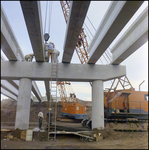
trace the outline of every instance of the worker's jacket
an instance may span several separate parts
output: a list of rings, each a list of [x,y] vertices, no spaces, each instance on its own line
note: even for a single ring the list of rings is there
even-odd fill
[[[52,50],[53,51],[54,50],[53,45],[54,44],[48,43],[50,44],[46,44],[46,49],[44,50]]]

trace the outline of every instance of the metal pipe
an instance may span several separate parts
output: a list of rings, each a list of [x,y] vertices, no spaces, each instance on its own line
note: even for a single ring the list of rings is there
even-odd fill
[[[140,92],[140,88],[141,84],[142,84],[146,81],[144,80],[139,86],[139,90]]]

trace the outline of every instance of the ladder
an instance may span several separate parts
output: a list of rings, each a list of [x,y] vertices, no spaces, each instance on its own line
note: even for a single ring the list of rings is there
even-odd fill
[[[57,109],[57,83],[58,79],[57,81],[58,64],[58,58],[55,64],[53,61],[51,64],[51,75],[50,90],[50,95],[49,108],[49,123],[51,122],[50,118],[51,120],[52,118],[52,125],[50,124],[48,124],[48,140],[51,139],[57,140],[56,139],[56,125]],[[51,132],[49,131],[55,131],[55,134],[54,135],[49,133]],[[51,115],[52,112],[52,117]],[[55,106],[54,104],[55,102]],[[54,122],[54,126],[53,124]],[[54,80],[56,81],[53,81]]]

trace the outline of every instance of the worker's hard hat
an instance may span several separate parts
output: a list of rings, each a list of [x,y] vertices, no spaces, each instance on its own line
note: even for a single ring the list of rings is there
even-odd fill
[[[49,43],[52,43],[52,41],[49,41]]]

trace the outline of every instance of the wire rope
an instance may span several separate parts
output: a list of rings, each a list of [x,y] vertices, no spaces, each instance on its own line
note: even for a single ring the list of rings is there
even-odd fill
[[[109,54],[105,51],[106,52],[104,52],[108,59],[111,61]],[[88,15],[87,18],[94,29],[96,31],[97,31],[94,26],[91,22],[89,18],[88,19]],[[108,48],[110,49],[109,46]],[[103,57],[105,58],[104,55]],[[105,60],[107,61],[106,58]],[[88,30],[89,30],[89,29],[88,28]],[[90,31],[90,33],[91,33],[91,32]]]
[[[50,9],[49,10],[49,25],[48,30],[49,28],[48,32],[50,35],[50,28],[51,22],[52,10],[52,4],[53,4],[51,0],[51,8],[50,6],[50,2],[49,5]]]
[[[85,29],[87,28],[84,28],[87,34],[87,38],[88,36],[91,42],[91,39],[89,35],[87,30]]]
[[[44,29],[44,33],[45,35],[46,27],[47,14],[48,2],[47,0],[46,6],[45,19]]]
[[[107,52],[105,50],[105,54],[110,61],[111,61],[109,57]]]
[[[86,24],[84,22],[84,24],[92,36],[93,38],[93,35],[89,29],[88,28]]]
[[[97,31],[93,25],[87,15],[87,18],[91,24],[95,31]]]

